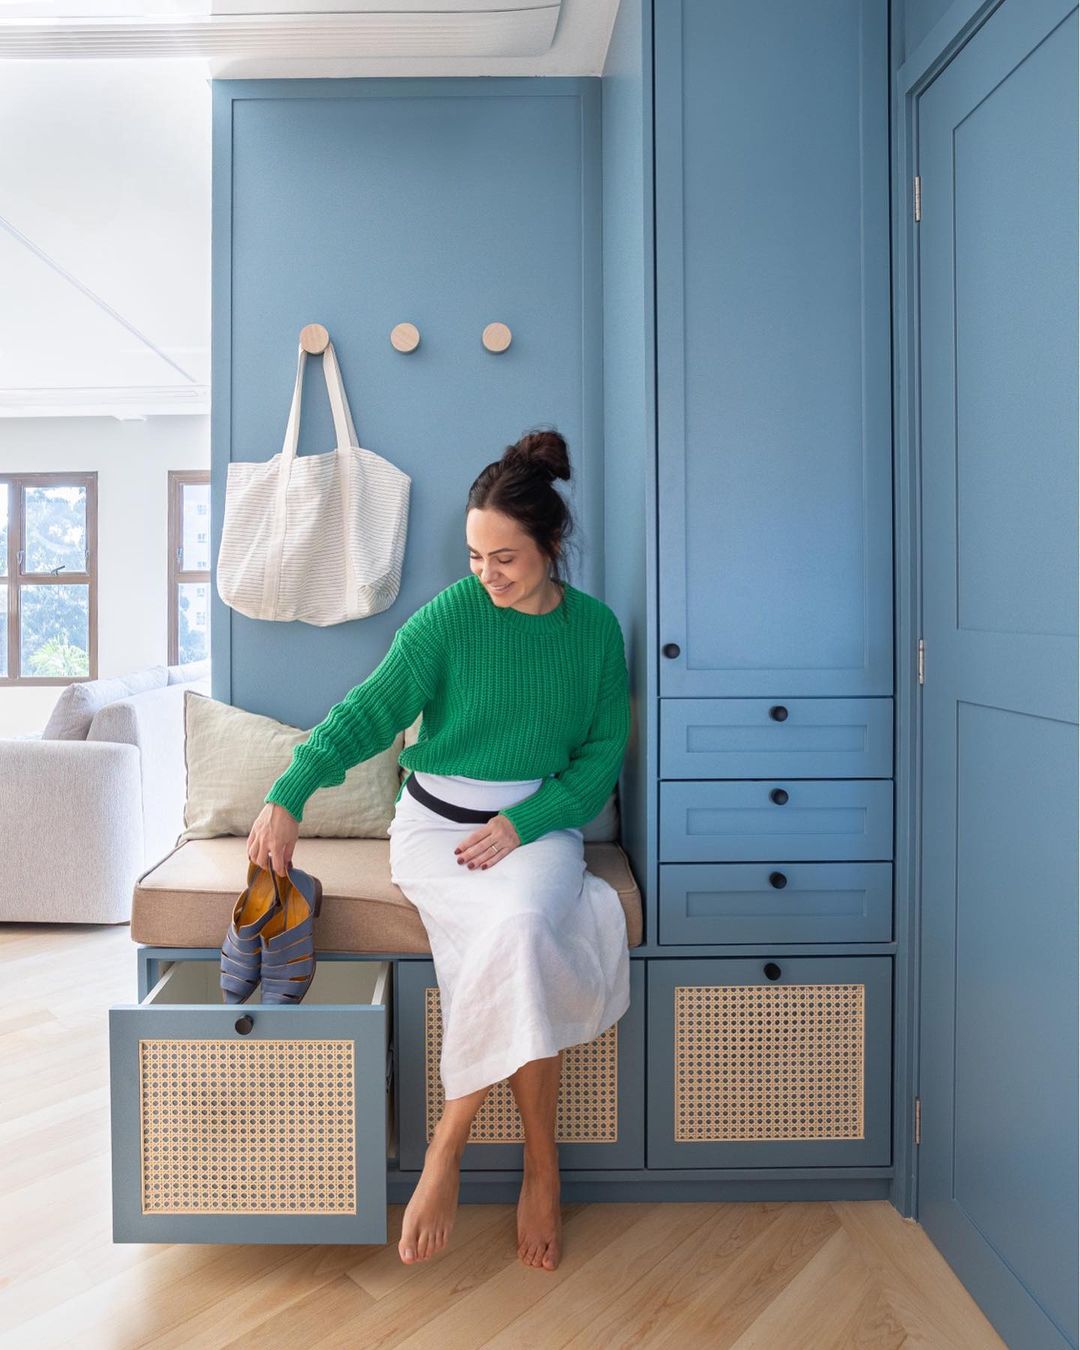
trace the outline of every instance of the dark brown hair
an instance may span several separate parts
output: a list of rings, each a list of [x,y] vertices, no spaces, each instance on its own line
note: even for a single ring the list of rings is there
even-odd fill
[[[466,511],[479,508],[497,511],[513,519],[529,534],[552,565],[552,579],[559,584],[565,581],[559,570],[560,557],[564,556],[566,541],[573,532],[574,522],[566,501],[553,485],[555,479],[570,480],[571,473],[566,441],[554,428],[527,432],[515,443],[506,447],[501,458],[487,465],[473,482],[468,495]]]

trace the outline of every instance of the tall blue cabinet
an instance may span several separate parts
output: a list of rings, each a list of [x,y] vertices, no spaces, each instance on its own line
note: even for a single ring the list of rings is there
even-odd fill
[[[632,767],[648,774],[654,805],[651,835],[647,1075],[649,1169],[702,1169],[703,1176],[790,1181],[785,1194],[849,1194],[888,1193],[893,1172],[893,547],[889,223],[889,35],[887,0],[718,5],[708,0],[655,0],[653,7],[655,519],[650,726],[654,759]]]

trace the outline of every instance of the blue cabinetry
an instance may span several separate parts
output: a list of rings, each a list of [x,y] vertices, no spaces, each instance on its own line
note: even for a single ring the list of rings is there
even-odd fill
[[[892,943],[894,720],[888,0],[826,0],[820,4],[654,0],[657,515],[657,772],[655,808],[659,944],[709,945],[710,955],[649,960],[647,1168],[890,1167],[892,956],[822,951],[825,944]],[[770,956],[769,945],[815,944],[805,955]]]
[[[892,642],[892,508],[887,0],[781,0],[717,4],[712,0],[655,0],[655,191],[660,695],[787,698],[893,694]]]
[[[650,1104],[647,1158],[649,1167],[764,1167],[889,1164],[890,1158],[890,957],[783,957],[759,958],[655,960],[649,962],[649,1037]]]
[[[623,1169],[644,1167],[644,1074],[645,961],[630,960],[631,1003],[626,1015],[594,1041],[565,1049],[555,1131],[561,1169]],[[424,959],[397,962],[397,1077],[400,1169],[421,1169],[426,1149],[443,1110],[444,1096],[439,1073],[442,1034],[440,996],[433,963]],[[463,1170],[518,1169],[522,1165],[523,1127],[508,1081],[495,1084],[473,1122],[461,1163]]]

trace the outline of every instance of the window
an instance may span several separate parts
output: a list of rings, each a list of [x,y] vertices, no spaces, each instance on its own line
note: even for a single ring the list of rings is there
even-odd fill
[[[209,514],[209,471],[170,471],[168,477],[169,508],[168,631],[168,664],[175,664],[201,660],[209,655],[210,575]]]
[[[0,685],[61,685],[97,677],[97,474],[48,473],[16,475],[0,474]]]

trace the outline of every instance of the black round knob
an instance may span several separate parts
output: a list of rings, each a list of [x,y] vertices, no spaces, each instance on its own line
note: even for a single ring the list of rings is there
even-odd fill
[[[781,872],[775,871],[769,874],[769,882],[774,888],[783,889],[787,884],[787,877]]]
[[[662,649],[663,655],[668,658],[674,658],[679,656],[681,650],[678,644],[674,643],[666,643]]]
[[[774,962],[767,962],[763,969],[764,973],[768,979],[774,981],[781,977],[781,970],[778,964]]]
[[[235,1024],[236,1031],[241,1034],[248,1034],[252,1029],[254,1025],[254,1020],[249,1014],[245,1014],[238,1019]]]
[[[788,800],[788,794],[786,790],[782,788],[775,788],[770,791],[770,800],[777,804],[785,804]]]
[[[776,705],[769,709],[769,716],[774,720],[782,722],[788,718],[788,709],[782,705]]]

